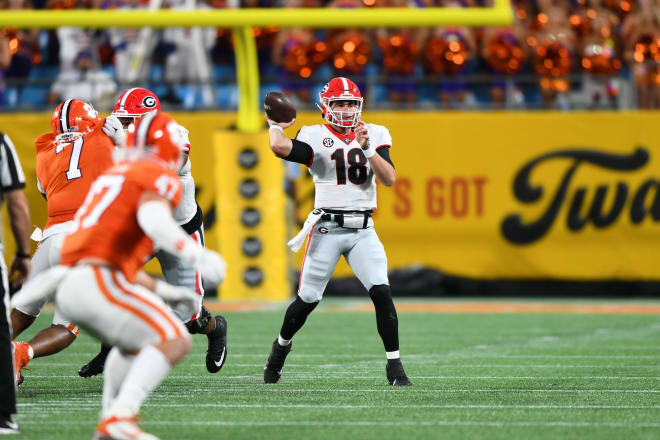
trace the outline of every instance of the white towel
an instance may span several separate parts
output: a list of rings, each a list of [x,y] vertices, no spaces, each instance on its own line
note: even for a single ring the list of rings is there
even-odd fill
[[[324,213],[323,209],[314,209],[308,216],[304,223],[302,228],[297,235],[288,242],[287,245],[292,251],[297,252],[299,251],[303,244],[307,235],[311,229],[321,218]]]
[[[33,241],[38,242],[42,241],[43,236],[43,232],[39,227],[35,227],[34,231],[33,232],[30,237]]]

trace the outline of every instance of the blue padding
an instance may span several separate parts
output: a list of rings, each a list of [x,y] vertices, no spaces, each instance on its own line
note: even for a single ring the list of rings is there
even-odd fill
[[[57,66],[45,65],[36,65],[32,67],[30,72],[29,79],[44,79],[48,80],[55,81],[56,78],[59,72],[59,68]]]
[[[49,92],[49,86],[25,86],[21,92],[18,101],[18,106],[41,107],[47,105],[47,99]]]
[[[224,80],[233,78],[235,75],[235,68],[233,65],[219,64],[214,64],[212,68],[212,72],[213,78],[216,81]]]

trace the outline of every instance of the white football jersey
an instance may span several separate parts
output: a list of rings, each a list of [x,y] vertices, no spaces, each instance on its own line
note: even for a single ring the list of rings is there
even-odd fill
[[[360,145],[355,139],[355,134],[343,135],[332,128],[329,124],[301,127],[296,139],[311,146],[314,154],[309,170],[315,184],[315,208],[339,209],[344,210],[368,210],[375,209],[377,204],[375,175]],[[388,129],[383,126],[372,124],[366,124],[370,144],[375,148],[386,146],[391,146],[392,140]]]
[[[186,224],[188,222],[194,217],[197,211],[197,206],[195,198],[195,184],[191,172],[191,163],[189,159],[179,172],[179,176],[182,186],[182,195],[180,204],[176,208],[174,212],[174,220],[180,225]]]

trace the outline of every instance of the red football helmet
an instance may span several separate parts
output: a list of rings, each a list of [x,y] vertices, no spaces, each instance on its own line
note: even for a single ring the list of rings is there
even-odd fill
[[[324,86],[319,95],[320,104],[316,106],[320,109],[325,120],[334,125],[341,127],[356,127],[360,121],[363,99],[360,91],[354,82],[344,77],[337,77],[332,79]],[[330,104],[334,101],[353,101],[357,104],[355,111],[333,111]]]
[[[74,133],[85,133],[91,131],[95,125],[102,121],[97,112],[92,105],[77,99],[69,99],[59,104],[54,111],[51,117],[51,129],[54,134],[59,135]]]
[[[133,119],[139,118],[146,113],[154,111],[160,111],[161,107],[159,99],[154,93],[147,89],[141,88],[131,88],[122,93],[117,100],[113,109],[112,115],[124,120],[129,119],[131,123]]]
[[[126,143],[130,158],[154,157],[164,161],[173,170],[178,171],[183,162],[183,154],[186,150],[186,139],[180,125],[174,121],[172,117],[165,113],[149,112],[129,126]]]

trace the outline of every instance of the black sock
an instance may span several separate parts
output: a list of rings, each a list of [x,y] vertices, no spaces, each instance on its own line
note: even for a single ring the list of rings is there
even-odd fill
[[[378,332],[383,342],[386,352],[399,351],[398,323],[398,319],[396,310],[392,298],[389,285],[377,285],[370,289],[369,294],[374,304],[375,308]]]
[[[107,357],[112,347],[111,345],[102,344],[101,347],[99,354],[97,356],[101,359],[105,360]]]
[[[318,304],[318,302],[310,303],[305,303],[298,295],[295,300],[289,306],[286,311],[283,324],[280,333],[281,337],[288,340],[292,339],[295,334],[304,324],[308,316]]]
[[[193,321],[188,321],[185,325],[188,330],[190,334],[205,334],[207,328],[212,317],[209,310],[202,304],[200,315]]]

